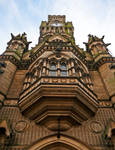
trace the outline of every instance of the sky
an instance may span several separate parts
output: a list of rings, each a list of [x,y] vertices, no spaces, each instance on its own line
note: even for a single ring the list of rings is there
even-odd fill
[[[97,35],[95,36],[101,37],[105,34],[104,42],[107,43],[111,43],[111,44],[108,48],[111,54],[115,57],[115,4],[115,0],[0,0],[0,54],[1,54],[5,51],[7,46],[7,42],[10,41],[12,32],[14,35],[21,34],[26,31],[27,35],[28,41],[32,41],[32,43],[29,48],[30,49],[35,46],[38,42],[39,34],[39,29],[41,21],[47,21],[48,19],[48,15],[66,15],[66,21],[72,21],[74,26],[74,35],[76,42],[76,44],[85,49],[83,42],[87,42],[88,40],[88,34]]]

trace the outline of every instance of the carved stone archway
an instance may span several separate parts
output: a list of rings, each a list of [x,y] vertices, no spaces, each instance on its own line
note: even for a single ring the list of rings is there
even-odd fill
[[[57,135],[51,135],[53,136],[49,136],[42,139],[38,141],[28,148],[28,150],[94,150],[82,142],[78,140],[65,135],[61,135],[60,138],[57,138]]]
[[[78,150],[70,146],[63,143],[57,142],[58,143],[51,144],[47,146],[40,150]]]

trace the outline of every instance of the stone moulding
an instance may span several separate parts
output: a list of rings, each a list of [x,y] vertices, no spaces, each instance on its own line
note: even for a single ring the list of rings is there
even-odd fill
[[[57,135],[52,135],[48,137],[46,137],[37,141],[30,146],[29,145],[28,150],[43,150],[49,147],[50,146],[52,147],[50,148],[55,148],[55,146],[56,144],[59,149],[59,145],[63,146],[60,148],[65,148],[65,146],[73,150],[94,150],[93,148],[85,144],[79,140],[74,138],[72,138],[66,135],[62,134],[61,135],[59,140],[57,137]]]
[[[52,84],[42,82],[44,81],[41,77],[41,81],[38,82],[36,87],[33,83],[33,90],[32,87],[31,87],[20,95],[20,99],[19,104],[20,109],[23,114],[24,115],[30,119],[35,121],[38,124],[42,124],[48,127],[49,129],[56,130],[58,126],[57,122],[58,118],[61,118],[61,129],[64,130],[69,129],[72,125],[79,124],[86,120],[95,114],[98,108],[97,98],[88,88],[84,87],[77,82],[77,79],[75,84],[71,83],[71,84],[64,83],[60,84],[59,83],[55,84],[51,83]],[[52,80],[50,78],[48,81],[49,83],[49,80]]]

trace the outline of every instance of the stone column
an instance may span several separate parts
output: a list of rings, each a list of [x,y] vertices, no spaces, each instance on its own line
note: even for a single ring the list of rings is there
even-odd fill
[[[46,75],[46,60],[43,61],[43,66],[42,75]]]
[[[75,75],[75,70],[73,61],[71,61],[72,73],[72,75]]]
[[[27,76],[27,81],[26,88],[28,88],[30,84],[31,79],[30,74]]]
[[[70,77],[72,75],[71,64],[72,63],[68,62],[68,73]]]
[[[82,73],[81,68],[79,71],[80,79],[84,84],[83,76],[82,78]]]
[[[57,62],[57,76],[60,76],[61,75],[60,70],[60,64],[61,63]]]
[[[49,73],[49,63],[47,59],[46,61],[46,74],[48,77]]]

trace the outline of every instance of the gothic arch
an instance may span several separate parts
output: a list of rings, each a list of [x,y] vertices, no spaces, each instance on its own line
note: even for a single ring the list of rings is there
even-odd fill
[[[50,42],[55,40],[59,40],[63,42],[68,42],[68,39],[67,39],[60,35],[55,35],[51,37],[47,40]]]
[[[28,88],[31,84],[35,83],[40,77],[47,76],[53,76],[57,77],[61,76],[66,77],[66,76],[70,77],[75,76],[83,83],[87,85],[88,87],[92,89],[92,86],[90,77],[88,69],[78,58],[74,59],[68,55],[64,53],[61,52],[61,56],[57,58],[55,53],[51,54],[46,57],[42,58],[40,58],[34,63],[30,66],[28,71],[25,77],[24,84],[23,90],[24,88],[24,90]],[[50,66],[51,66],[51,62],[55,63],[56,66],[55,69],[52,70]],[[64,63],[66,67],[66,69],[61,68],[62,64],[63,63]]]
[[[59,147],[63,149],[64,150],[94,150],[79,140],[77,139],[75,139],[66,135],[61,135],[60,138],[57,138],[57,135],[51,135],[53,136],[49,136],[42,139],[38,141],[30,147],[29,146],[28,150],[53,150],[55,148],[59,148]]]

